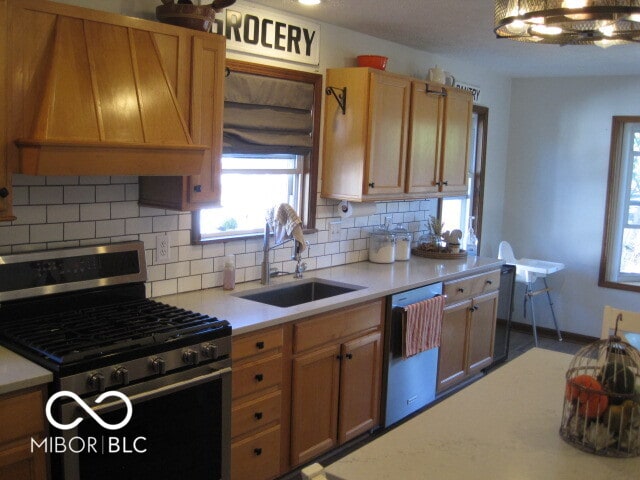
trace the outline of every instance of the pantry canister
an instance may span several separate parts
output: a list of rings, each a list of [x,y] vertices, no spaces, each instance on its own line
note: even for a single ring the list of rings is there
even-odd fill
[[[369,241],[369,261],[375,263],[393,263],[395,259],[396,247],[395,235],[389,230],[385,228],[375,227],[371,235]]]
[[[404,261],[410,260],[411,255],[411,251],[412,235],[406,228],[400,225],[395,229],[391,231],[395,237],[395,260]]]

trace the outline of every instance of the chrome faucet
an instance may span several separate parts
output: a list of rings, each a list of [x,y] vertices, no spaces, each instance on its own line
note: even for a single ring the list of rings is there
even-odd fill
[[[270,246],[269,241],[271,230],[268,220],[265,224],[263,243],[263,258],[261,266],[261,284],[266,285],[270,283],[271,274],[270,259],[270,251],[276,247],[284,244],[293,239],[295,243],[293,259],[297,261],[294,277],[297,278],[302,278],[302,274],[306,269],[306,264],[301,261],[300,248],[300,242],[291,238],[289,238],[277,244]]]

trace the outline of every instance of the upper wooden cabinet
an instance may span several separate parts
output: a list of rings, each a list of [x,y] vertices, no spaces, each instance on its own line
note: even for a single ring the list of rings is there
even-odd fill
[[[412,85],[411,111],[407,169],[407,193],[412,194],[444,195],[449,196],[466,194],[468,183],[469,145],[473,103],[472,96],[467,92],[454,88],[413,80]]]
[[[452,87],[430,84],[411,78],[366,68],[327,69],[327,87],[333,87],[336,94],[346,87],[346,107],[344,113],[333,95],[328,94],[325,101],[325,120],[322,197],[356,201],[368,201],[466,194],[467,184],[468,154],[472,109],[472,97],[469,93]]]
[[[188,113],[190,133],[194,141],[208,146],[201,170],[197,175],[177,177],[149,176],[140,178],[140,187],[139,200],[142,204],[180,210],[195,210],[208,206],[218,205],[220,200],[220,165],[221,160],[224,96],[225,38],[218,35],[203,35],[194,34],[188,41],[190,45],[183,59],[177,64],[184,63],[188,65],[187,74],[174,77],[174,86],[183,104],[184,111]],[[171,59],[174,52],[174,45],[160,45],[161,57]]]

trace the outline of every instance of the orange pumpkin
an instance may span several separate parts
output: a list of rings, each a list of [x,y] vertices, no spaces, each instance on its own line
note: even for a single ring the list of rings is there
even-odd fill
[[[608,406],[608,397],[603,391],[601,384],[594,378],[588,375],[580,375],[567,381],[565,396],[567,401],[578,404],[578,411],[579,415],[589,418],[596,418],[602,415]]]

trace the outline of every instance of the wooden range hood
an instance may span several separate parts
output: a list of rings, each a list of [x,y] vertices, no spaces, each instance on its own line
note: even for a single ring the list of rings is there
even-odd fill
[[[20,173],[34,175],[198,175],[208,146],[194,145],[159,54],[152,32],[118,25],[60,15],[55,21],[55,27],[50,39],[49,63],[45,70],[42,100],[37,104],[31,135],[16,141],[20,154]]]

